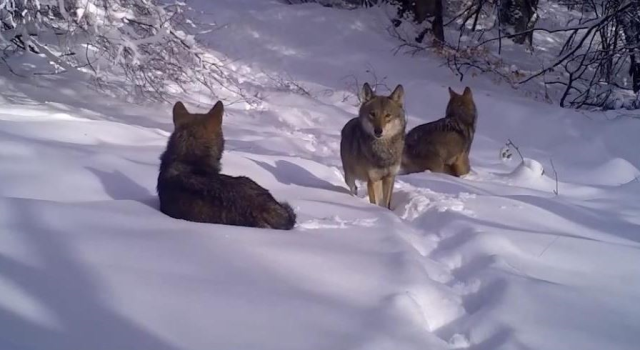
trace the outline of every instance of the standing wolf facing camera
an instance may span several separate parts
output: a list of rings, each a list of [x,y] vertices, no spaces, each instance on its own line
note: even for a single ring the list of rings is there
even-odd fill
[[[398,85],[389,96],[379,96],[374,93],[369,84],[365,83],[362,90],[363,100],[358,117],[352,119],[342,128],[340,150],[345,177],[345,181],[353,195],[357,195],[356,180],[366,181],[370,203],[390,208],[392,194],[395,178],[401,164],[405,135],[406,123],[403,105],[404,91],[402,85]]]
[[[289,205],[278,201],[265,189],[249,178],[244,176],[235,177],[221,174],[221,159],[224,148],[224,139],[222,131],[222,122],[224,110],[223,104],[219,101],[207,114],[191,114],[180,101],[173,107],[173,120],[175,128],[168,142],[166,151],[162,154],[157,186],[160,203],[160,211],[174,218],[197,222],[287,230],[292,229],[296,222],[296,215]]]
[[[449,88],[450,99],[446,109],[446,116],[438,120],[420,125],[414,128],[407,134],[402,165],[401,174],[410,174],[427,170],[438,173],[444,173],[459,177],[470,172],[469,155],[476,128],[477,112],[470,87],[466,87],[462,95]]]

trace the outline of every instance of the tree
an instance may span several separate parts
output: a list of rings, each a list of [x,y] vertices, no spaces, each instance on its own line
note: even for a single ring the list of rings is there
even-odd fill
[[[505,29],[509,33],[525,33],[514,36],[513,40],[515,43],[522,44],[526,43],[531,46],[532,44],[532,31],[537,21],[537,12],[538,0],[500,0],[498,7],[498,18],[501,28]]]
[[[622,13],[616,18],[619,26],[622,28],[624,35],[626,45],[628,48],[630,60],[629,74],[632,79],[632,88],[635,93],[640,92],[640,4],[636,2],[626,11]]]
[[[560,87],[559,105],[563,107],[580,108],[640,108],[640,0],[548,0],[556,6],[565,6],[573,11],[581,11],[581,16],[567,16],[567,22],[549,27],[539,26],[537,13],[539,0],[433,0],[353,0],[358,5],[376,3],[384,1],[398,5],[397,17],[392,20],[395,28],[390,33],[402,42],[398,49],[407,48],[410,54],[433,47],[422,42],[427,33],[433,34],[438,52],[446,60],[450,68],[462,79],[470,74],[487,73],[493,74],[515,87],[522,86],[534,80],[545,86],[545,99],[551,100],[547,87]],[[517,62],[508,62],[502,52],[503,40],[511,40],[517,44],[527,44],[527,51],[533,51],[533,36],[534,32],[541,32],[561,42],[547,53],[557,55],[538,70],[520,71]],[[459,33],[458,40],[445,40],[444,31],[447,27]],[[415,30],[398,29],[406,18],[416,25]],[[296,0],[301,1],[352,1],[348,0]],[[634,100],[629,99],[631,90],[637,95]],[[428,28],[423,24],[430,20]]]
[[[416,37],[416,41],[420,43],[423,42],[424,38],[427,33],[431,32],[436,40],[436,45],[440,45],[445,41],[443,24],[444,24],[443,18],[444,14],[443,4],[443,0],[398,0],[396,2],[398,6],[398,11],[397,18],[393,20],[393,24],[397,27],[402,23],[401,19],[408,13],[410,14],[414,23],[419,24],[431,18],[431,26],[425,29]]]

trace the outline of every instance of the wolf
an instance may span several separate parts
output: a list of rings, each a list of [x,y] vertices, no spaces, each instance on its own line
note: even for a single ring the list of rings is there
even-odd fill
[[[245,176],[235,177],[222,174],[220,162],[224,148],[224,139],[222,131],[222,121],[224,110],[222,102],[218,101],[207,114],[191,114],[180,101],[173,106],[173,118],[174,130],[169,139],[166,150],[162,155],[157,187],[161,212],[171,217],[196,222],[288,230],[293,228],[296,222],[296,214],[288,204],[276,201],[270,192]]]
[[[400,167],[403,151],[406,127],[404,104],[404,88],[399,84],[389,96],[379,96],[374,93],[369,84],[365,83],[362,89],[362,103],[357,117],[352,119],[346,123],[341,132],[340,154],[345,175],[345,181],[353,195],[357,195],[356,180],[366,181],[370,202],[390,209],[391,198],[396,175]]]
[[[449,88],[450,99],[446,109],[445,117],[435,121],[417,126],[407,133],[400,174],[408,174],[429,170],[433,172],[444,173],[459,177],[470,172],[469,155],[476,128],[477,112],[471,89],[466,87],[463,93],[459,94]]]

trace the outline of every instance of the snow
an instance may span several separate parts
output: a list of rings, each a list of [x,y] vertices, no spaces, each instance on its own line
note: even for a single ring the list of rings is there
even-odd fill
[[[473,172],[461,179],[439,174],[424,173],[398,177],[391,211],[368,204],[362,185],[358,198],[350,196],[343,181],[339,153],[339,130],[357,111],[354,84],[377,78],[381,88],[404,84],[409,128],[443,116],[450,85],[459,92],[464,86],[434,58],[393,55],[397,43],[386,33],[384,12],[378,8],[343,11],[310,4],[287,6],[275,1],[245,0],[190,1],[195,23],[217,23],[219,27],[198,36],[221,61],[249,100],[238,97],[231,89],[220,89],[215,97],[195,88],[183,97],[192,111],[207,110],[218,97],[226,100],[224,174],[249,175],[280,199],[290,202],[298,214],[298,227],[288,232],[192,223],[172,219],[159,212],[155,189],[159,159],[172,128],[169,104],[134,105],[93,90],[75,76],[17,78],[4,70],[0,82],[0,324],[0,349],[131,349],[363,349],[516,349],[636,349],[640,320],[640,160],[636,142],[640,129],[637,119],[610,114],[577,112],[534,101],[482,77],[463,82],[472,87],[480,115],[471,157]],[[510,138],[526,160],[513,153],[509,162],[499,155]]]

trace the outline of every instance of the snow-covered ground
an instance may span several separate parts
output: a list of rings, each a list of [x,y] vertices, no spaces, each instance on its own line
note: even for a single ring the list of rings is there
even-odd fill
[[[343,11],[310,5],[285,6],[274,0],[191,0],[200,23],[215,23],[219,28],[200,37],[221,59],[247,95],[257,97],[249,103],[222,89],[219,95],[229,103],[223,124],[227,143],[223,164],[224,173],[248,175],[296,208],[300,222],[293,231],[285,232],[192,223],[170,219],[159,212],[155,188],[159,158],[172,127],[169,105],[137,106],[109,98],[63,76],[21,80],[3,70],[0,121],[0,350],[132,349],[250,349],[263,350],[388,349],[567,350],[637,349],[640,324],[640,154],[638,150],[639,120],[621,115],[570,111],[522,98],[514,91],[480,77],[464,82],[472,87],[480,115],[476,138],[471,155],[473,173],[462,179],[436,174],[399,176],[391,211],[370,205],[361,191],[359,199],[349,195],[342,179],[338,150],[340,128],[357,112],[354,84],[376,78],[389,86],[404,84],[409,127],[442,117],[448,97],[446,87],[464,88],[437,59],[392,54],[397,43],[386,34],[383,13],[380,9]],[[208,109],[216,98],[193,90],[185,98],[193,111]],[[510,138],[528,160],[521,165],[517,153],[506,163],[498,155]]]

